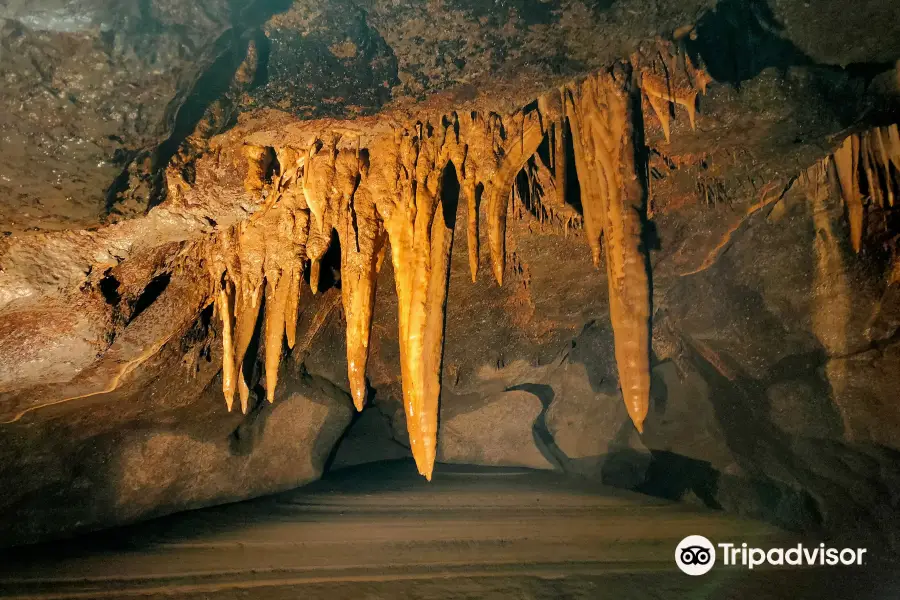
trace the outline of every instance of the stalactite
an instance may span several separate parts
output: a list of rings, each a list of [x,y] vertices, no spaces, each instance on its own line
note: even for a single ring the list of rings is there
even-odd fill
[[[263,189],[267,172],[271,164],[272,158],[271,154],[268,148],[254,145],[247,145],[242,148],[247,159],[247,172],[244,181],[245,188],[248,192],[255,193]]]
[[[232,409],[233,400],[235,388],[234,355],[232,320],[231,316],[233,302],[227,282],[219,292],[217,300],[218,313],[222,322],[223,338],[223,390],[226,400],[226,405],[230,413]]]
[[[235,302],[234,285],[227,275],[230,262],[234,266],[233,248],[234,244],[234,232],[230,229],[216,235],[216,243],[211,245],[206,260],[206,264],[212,285],[212,293],[217,313],[222,325],[223,355],[223,391],[228,411],[232,410],[236,383],[235,378],[234,351],[234,318]]]
[[[649,58],[637,52],[632,58],[632,66],[640,75],[640,86],[662,128],[667,143],[671,142],[671,128],[670,103],[684,108],[687,112],[691,129],[696,129],[697,98],[700,93],[705,94],[712,79],[705,69],[696,67],[682,47],[659,40]]]
[[[520,112],[508,119],[509,124],[505,128],[505,139],[502,147],[496,155],[496,166],[493,180],[484,186],[488,193],[488,235],[494,273],[497,283],[502,285],[506,259],[505,251],[506,222],[509,191],[517,174],[522,168],[527,160],[535,153],[543,138],[543,134],[538,111],[526,113]]]
[[[671,121],[669,113],[669,106],[667,101],[663,100],[660,95],[647,93],[647,97],[648,101],[661,125],[665,139],[667,143],[671,142]]]
[[[291,283],[291,271],[293,263],[293,216],[280,204],[265,212],[253,226],[264,241],[265,256],[263,265],[265,278],[264,345],[265,353],[266,396],[269,402],[273,402],[281,355],[284,332],[284,315]]]
[[[646,209],[646,192],[636,158],[632,125],[635,99],[624,89],[622,78],[601,74],[570,87],[567,109],[572,127],[575,156],[581,187],[585,225],[595,264],[599,265],[601,234],[603,234],[609,287],[610,313],[613,328],[619,379],[627,409],[638,431],[642,431],[649,406],[649,343],[650,295],[646,257],[641,245],[642,219]]]
[[[555,198],[550,201],[557,206],[564,206],[565,202],[567,182],[566,165],[566,140],[565,111],[564,104],[565,92],[564,88],[541,96],[538,101],[539,112],[544,122],[545,133],[549,136],[550,163],[548,167],[553,171],[553,177],[542,177],[542,182],[546,184],[552,182],[555,194]],[[536,155],[542,166],[544,162]],[[550,194],[546,192],[545,197],[549,198]]]
[[[335,234],[340,244],[341,293],[346,323],[348,374],[354,404],[361,411],[367,396],[366,371],[378,274],[389,242],[397,295],[402,386],[410,443],[420,473],[431,479],[435,457],[445,317],[451,252],[455,229],[455,198],[445,196],[444,179],[454,169],[465,206],[469,267],[474,282],[480,261],[479,212],[484,203],[494,278],[502,285],[506,258],[506,221],[511,205],[514,216],[532,213],[540,224],[566,231],[583,223],[595,266],[605,249],[616,357],[626,407],[638,430],[642,430],[649,396],[649,294],[646,258],[640,241],[647,194],[636,156],[632,124],[639,97],[628,90],[626,73],[604,73],[539,97],[535,107],[504,116],[476,111],[425,116],[411,122],[395,122],[375,132],[329,122],[317,131],[311,126],[284,147],[245,146],[249,168],[244,187],[266,198],[259,212],[215,240],[218,251],[210,269],[224,334],[223,390],[230,409],[235,387],[240,394],[242,409],[247,412],[253,366],[246,355],[262,311],[266,396],[273,402],[285,335],[289,347],[294,347],[301,282],[308,261],[311,291],[320,292],[322,262]],[[566,203],[566,167],[573,158],[581,188],[582,216]],[[656,93],[646,85],[644,91],[652,101],[686,102],[670,91]],[[575,157],[566,156],[570,134]],[[278,176],[269,176],[276,156]],[[546,138],[546,150],[537,151]]]
[[[900,172],[900,126],[894,124],[882,129],[882,133],[890,159],[895,168]]]
[[[874,162],[882,167],[880,171],[882,179],[885,183],[885,201],[887,206],[894,206],[894,191],[891,182],[890,166],[891,164],[891,157],[886,147],[883,134],[881,128],[876,128],[871,131],[873,152],[875,153]]]
[[[253,221],[245,221],[238,226],[237,239],[237,255],[239,263],[239,271],[236,275],[240,284],[236,285],[234,351],[238,388],[242,410],[246,415],[249,399],[249,387],[244,377],[243,360],[252,340],[260,310],[263,281],[263,267],[265,256],[263,238]]]
[[[558,228],[562,228],[567,235],[569,226],[579,228],[581,221],[581,215],[571,206],[565,202],[565,195],[559,191],[557,181],[550,167],[546,165],[539,154],[535,154],[526,166],[525,170],[529,181],[529,198],[530,210],[536,213],[535,217],[542,223],[546,220]],[[523,201],[514,203],[522,213]]]
[[[438,183],[432,176],[429,188],[428,174],[434,167],[433,153],[430,167],[427,160],[428,141],[421,140],[417,132],[397,131],[393,146],[388,141],[382,146],[373,149],[369,183],[376,191],[374,195],[378,212],[384,217],[384,225],[390,240],[397,295],[402,385],[410,443],[419,472],[430,479],[433,464],[436,424],[432,425],[425,406],[424,357],[425,299],[431,271],[430,227],[435,208],[433,201]],[[423,144],[426,152],[419,157]]]
[[[862,199],[857,191],[856,172],[856,150],[853,142],[855,135],[846,138],[842,145],[834,154],[834,160],[840,184],[843,199],[847,207],[851,231],[851,243],[855,251],[859,253],[861,246],[863,212]]]
[[[848,136],[832,155],[843,200],[846,206],[850,230],[851,245],[856,253],[860,252],[863,244],[867,206],[886,208],[893,207],[900,183],[900,137],[897,124],[888,127],[872,129],[862,133]]]
[[[683,54],[685,62],[685,69],[694,87],[700,91],[704,96],[707,92],[708,85],[713,82],[713,80],[708,71],[704,68],[699,68],[694,66],[689,55]]]
[[[311,291],[315,296],[319,291],[319,285],[321,273],[321,262],[317,259],[310,259],[310,285]]]
[[[472,281],[476,281],[479,268],[480,256],[479,221],[480,204],[484,196],[485,183],[493,180],[496,167],[496,145],[495,141],[498,136],[494,129],[499,127],[497,115],[486,116],[479,112],[472,112],[458,119],[459,138],[466,141],[466,150],[461,167],[461,187],[466,200],[467,235],[469,263]]]
[[[354,196],[345,198],[337,221],[341,252],[341,286],[346,326],[348,373],[352,396],[357,410],[362,411],[366,398],[366,371],[377,278],[384,256],[386,236],[381,220],[375,208],[375,201],[363,168],[362,184]]]

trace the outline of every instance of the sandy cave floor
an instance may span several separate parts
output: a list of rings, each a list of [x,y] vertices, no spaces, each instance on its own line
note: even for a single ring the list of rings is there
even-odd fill
[[[279,495],[216,508],[198,510],[62,542],[7,550],[0,558],[0,598],[265,598],[271,600],[294,598],[655,598],[900,598],[900,577],[888,574],[891,565],[872,563],[860,568],[772,568],[752,571],[717,566],[707,575],[692,578],[678,571],[673,560],[675,545],[688,534],[702,534],[714,541],[736,541],[763,548],[813,542],[756,522],[590,484],[549,472],[440,465],[431,485],[417,476],[412,461],[393,461],[340,470],[314,484]]]

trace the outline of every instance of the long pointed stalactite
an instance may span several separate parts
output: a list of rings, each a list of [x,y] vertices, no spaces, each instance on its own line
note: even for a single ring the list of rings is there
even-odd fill
[[[341,251],[342,297],[346,324],[346,333],[348,373],[353,400],[357,410],[361,411],[365,405],[367,386],[365,376],[368,357],[370,333],[374,307],[377,277],[385,256],[386,244],[386,233],[376,210],[374,197],[366,182],[353,196],[344,198],[337,221],[337,228]]]
[[[494,276],[500,286],[503,282],[506,254],[505,248],[506,226],[509,193],[515,178],[526,162],[536,151],[544,136],[541,125],[538,111],[532,111],[528,113],[520,112],[511,117],[509,126],[500,133],[505,136],[505,145],[497,155],[493,178],[485,184],[488,195],[488,233]]]
[[[611,319],[615,342],[615,351],[620,383],[628,412],[638,430],[642,432],[649,405],[649,382],[650,298],[646,255],[642,245],[642,220],[646,213],[646,190],[635,153],[633,130],[635,103],[622,74],[617,77],[601,73],[569,88],[566,102],[567,112],[572,131],[587,236],[595,266],[600,266],[601,244],[605,249]]]
[[[319,291],[321,265],[334,238],[340,243],[340,282],[346,325],[348,375],[354,404],[361,411],[367,399],[366,369],[378,273],[389,246],[397,295],[402,386],[410,445],[420,473],[430,480],[435,458],[445,318],[457,199],[464,203],[471,279],[476,280],[480,261],[480,213],[485,212],[493,276],[502,285],[505,269],[508,208],[531,211],[542,223],[546,217],[562,228],[583,227],[595,265],[599,267],[605,252],[616,359],[626,407],[637,429],[642,431],[649,400],[650,293],[646,251],[640,241],[648,196],[633,128],[641,98],[640,81],[625,64],[610,72],[603,72],[551,91],[526,107],[508,115],[477,111],[422,114],[404,121],[303,123],[281,146],[269,149],[248,143],[242,155],[247,162],[243,186],[264,207],[244,222],[218,234],[211,246],[209,261],[214,297],[223,330],[223,391],[230,411],[236,390],[246,413],[254,371],[247,354],[263,310],[264,384],[268,401],[273,401],[284,338],[293,347],[302,281],[307,273],[313,294]],[[567,200],[569,165],[574,164],[581,195],[582,215]],[[650,97],[678,102],[697,94],[667,96],[644,90]],[[444,180],[453,172],[459,188],[444,190]]]

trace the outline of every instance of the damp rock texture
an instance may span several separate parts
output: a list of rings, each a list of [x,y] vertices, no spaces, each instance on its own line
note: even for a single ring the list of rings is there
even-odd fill
[[[470,403],[462,399],[449,400],[441,414],[437,460],[446,463],[523,467],[538,469],[553,469],[552,456],[534,431],[535,421],[540,417],[543,407],[539,397],[522,390],[511,390]]]
[[[844,21],[841,3],[557,0],[500,3],[487,10],[478,2],[394,0],[115,3],[46,1],[0,3],[0,468],[0,543],[15,544],[278,491],[318,478],[325,469],[411,456],[422,477],[440,477],[443,462],[553,469],[674,500],[737,512],[791,528],[898,546],[900,338],[900,140],[897,136],[900,83],[897,6],[870,0]]]
[[[47,385],[34,391],[50,397],[60,389],[85,391],[81,400],[94,407],[73,420],[66,410],[46,419],[7,431],[0,442],[5,457],[25,446],[35,449],[26,460],[5,466],[2,477],[20,482],[2,495],[3,519],[0,535],[6,544],[20,543],[141,520],[190,508],[230,502],[292,488],[319,478],[334,446],[351,420],[352,408],[348,395],[329,382],[295,369],[286,370],[276,395],[279,404],[258,403],[247,417],[237,418],[220,410],[221,382],[220,353],[207,339],[210,316],[208,311],[153,355],[123,373],[117,368],[110,372],[101,360],[89,378],[65,385]],[[99,387],[117,376],[123,376],[118,388],[110,393]],[[173,279],[163,296],[181,283]],[[161,296],[147,314],[163,301]],[[311,335],[301,326],[301,335]]]

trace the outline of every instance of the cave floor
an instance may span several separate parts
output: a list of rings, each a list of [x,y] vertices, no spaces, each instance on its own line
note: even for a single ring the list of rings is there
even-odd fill
[[[440,465],[431,484],[418,477],[411,462],[396,460],[337,471],[317,483],[275,496],[185,513],[52,544],[9,549],[0,558],[0,598],[264,598],[268,599],[419,598],[719,598],[894,597],[874,567],[745,569],[718,566],[704,576],[690,577],[677,570],[673,560],[675,545],[690,533],[764,548],[798,543],[797,537],[764,524],[569,479],[555,473]]]

